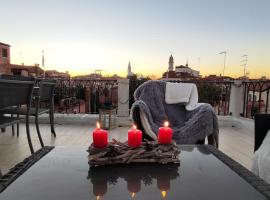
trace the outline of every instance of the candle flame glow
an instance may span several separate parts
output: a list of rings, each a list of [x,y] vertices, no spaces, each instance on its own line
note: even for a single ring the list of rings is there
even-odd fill
[[[166,191],[161,191],[162,197],[165,198],[166,196]]]
[[[131,195],[132,198],[134,198],[136,194],[136,193],[133,192]]]
[[[100,200],[100,196],[98,196],[97,195],[96,200]]]
[[[134,123],[133,125],[133,129],[137,129],[136,125]]]
[[[165,127],[168,127],[169,126],[169,122],[167,121],[165,121],[164,124]]]
[[[98,129],[100,129],[100,124],[97,120],[96,127]]]

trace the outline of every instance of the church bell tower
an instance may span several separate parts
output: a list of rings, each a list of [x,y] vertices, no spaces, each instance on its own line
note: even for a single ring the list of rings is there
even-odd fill
[[[167,64],[169,64],[168,71],[173,71],[174,69],[174,60],[172,54],[169,59],[169,63]]]

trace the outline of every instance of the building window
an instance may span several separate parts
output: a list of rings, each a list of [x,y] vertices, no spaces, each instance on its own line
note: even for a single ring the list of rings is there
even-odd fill
[[[2,51],[2,56],[3,58],[7,58],[8,56],[8,50],[3,48]]]

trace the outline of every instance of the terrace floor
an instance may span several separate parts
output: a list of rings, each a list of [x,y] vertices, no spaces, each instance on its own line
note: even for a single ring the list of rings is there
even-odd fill
[[[247,168],[250,169],[253,155],[253,149],[254,139],[253,135],[247,133],[243,130],[239,128],[233,127],[220,127],[220,147],[219,149],[232,158],[240,163]],[[49,125],[45,124],[41,124],[40,127],[44,142],[45,145],[64,146],[85,146],[85,149],[92,142],[91,133],[95,127],[88,125],[56,125],[56,131],[57,137],[55,138],[51,136],[50,129]],[[30,153],[26,137],[25,128],[24,124],[21,122],[20,129],[20,137],[12,136],[11,127],[7,127],[6,132],[0,134],[0,168],[4,174],[12,167],[17,163],[21,161],[25,158],[30,155]],[[127,140],[127,131],[130,127],[118,127],[118,128],[111,130],[109,136],[110,139],[114,138],[123,141]],[[35,128],[34,124],[31,124],[31,131],[32,139],[35,150],[39,149],[40,147]]]

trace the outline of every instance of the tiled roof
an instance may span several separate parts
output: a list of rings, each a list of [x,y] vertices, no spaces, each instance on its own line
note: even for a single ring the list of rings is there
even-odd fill
[[[181,65],[180,66],[176,66],[176,68],[189,68],[189,67]]]
[[[11,47],[10,46],[9,44],[1,43],[0,41],[0,45]]]

